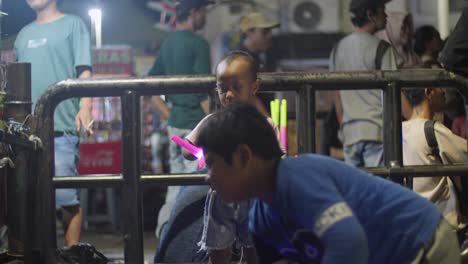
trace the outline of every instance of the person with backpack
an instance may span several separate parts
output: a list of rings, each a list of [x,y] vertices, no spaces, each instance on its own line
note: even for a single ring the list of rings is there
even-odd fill
[[[403,150],[403,161],[404,165],[445,165],[468,162],[468,158],[467,141],[456,135],[448,128],[441,123],[433,120],[434,113],[443,109],[445,105],[444,89],[440,88],[405,88],[403,91],[413,107],[413,113],[411,117],[408,121],[403,122],[402,128]],[[462,188],[460,176],[443,176],[441,177],[415,177],[413,180],[413,189],[422,196],[433,202],[440,210],[447,221],[459,234],[459,242],[463,243],[466,224],[466,220],[462,212],[461,194]]]
[[[395,52],[398,69],[419,67],[423,66],[422,60],[420,58],[413,50],[413,43],[414,33],[413,18],[411,13],[401,12],[390,12],[388,15],[386,28],[376,33],[375,36],[391,44]]]
[[[335,71],[362,71],[385,70],[396,70],[397,66],[394,51],[387,42],[379,39],[372,34],[386,27],[385,3],[389,0],[352,0],[350,6],[352,24],[355,26],[355,31],[341,40],[333,50],[330,59],[330,70]],[[343,114],[341,125],[343,140],[345,162],[356,167],[372,167],[384,165],[383,150],[383,130],[382,90],[368,90],[340,91]],[[410,106],[402,96],[403,115],[409,116],[407,108]]]

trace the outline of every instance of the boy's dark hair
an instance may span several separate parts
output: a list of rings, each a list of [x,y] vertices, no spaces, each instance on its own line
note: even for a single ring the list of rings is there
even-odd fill
[[[430,25],[425,25],[420,27],[415,31],[414,38],[414,50],[417,55],[422,56],[426,49],[426,44],[430,41],[436,36],[438,32],[436,28]]]
[[[410,103],[413,107],[418,105],[424,100],[425,94],[425,89],[421,87],[422,88],[403,88],[402,91],[405,96],[406,96]]]
[[[182,22],[186,21],[191,14],[192,9],[193,10],[197,11],[199,9],[208,5],[216,3],[212,0],[180,0],[176,2],[176,17],[178,22]]]
[[[259,66],[255,60],[249,53],[243,51],[237,50],[235,50],[230,52],[222,59],[220,61],[217,65],[216,68],[217,69],[220,63],[225,61],[229,66],[234,60],[241,59],[247,62],[249,66],[249,72],[254,81],[255,80],[256,80],[258,76]]]
[[[191,10],[180,10],[176,8],[176,14],[177,22],[183,22],[187,20],[191,13]]]
[[[357,8],[351,10],[351,21],[354,26],[358,27],[362,27],[366,25],[366,24],[370,22],[368,18],[367,12],[370,11],[371,14],[375,14],[377,13],[377,9],[383,5],[380,1],[374,1],[365,6],[364,6]]]
[[[274,130],[268,121],[266,116],[259,112],[256,107],[250,104],[241,102],[236,102],[216,112],[211,116],[207,120],[202,126],[196,144],[206,150],[214,152],[224,158],[226,162],[231,163],[233,153],[238,146],[245,143],[252,151],[256,155],[265,160],[275,160],[280,158],[283,154],[281,150]]]

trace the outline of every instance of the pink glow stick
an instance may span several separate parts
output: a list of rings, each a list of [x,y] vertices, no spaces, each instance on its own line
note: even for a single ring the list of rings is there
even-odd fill
[[[205,167],[206,163],[204,157],[203,149],[195,146],[183,139],[176,135],[171,136],[171,140],[185,149],[198,159],[198,168],[201,169]]]
[[[281,101],[280,112],[280,136],[281,142],[283,146],[287,153],[287,150],[287,105],[287,101],[286,99],[282,99]]]
[[[280,128],[280,137],[282,145],[287,152],[287,127],[284,127],[284,126]]]

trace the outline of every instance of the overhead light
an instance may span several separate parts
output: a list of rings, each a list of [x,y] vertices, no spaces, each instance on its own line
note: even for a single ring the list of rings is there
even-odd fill
[[[102,45],[102,13],[101,9],[97,8],[92,8],[94,9],[90,9],[88,13],[91,18],[91,23],[92,29],[94,33],[95,38],[95,42],[96,48],[100,48]]]
[[[94,9],[90,9],[88,13],[91,18],[94,19],[101,19],[102,15],[102,13],[101,9],[97,8],[92,8]]]

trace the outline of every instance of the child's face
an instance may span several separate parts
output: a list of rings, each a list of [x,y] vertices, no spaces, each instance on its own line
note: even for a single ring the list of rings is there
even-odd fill
[[[249,195],[249,178],[250,178],[247,174],[246,164],[239,156],[237,149],[232,158],[230,165],[222,156],[209,151],[205,152],[205,157],[208,170],[208,181],[212,189],[217,191],[224,201],[229,203],[242,201],[250,198]]]
[[[259,86],[259,81],[254,79],[249,71],[248,64],[245,60],[239,59],[235,59],[229,64],[224,61],[219,64],[217,68],[217,78],[216,89],[218,93],[219,99],[222,105],[226,106],[235,101],[251,102]]]

